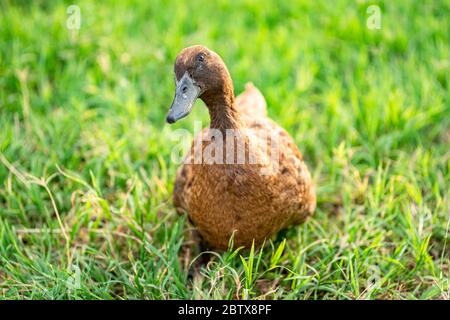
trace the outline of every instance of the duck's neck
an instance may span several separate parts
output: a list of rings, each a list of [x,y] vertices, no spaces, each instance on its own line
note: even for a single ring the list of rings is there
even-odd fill
[[[228,90],[222,93],[207,97],[204,100],[208,108],[210,116],[210,128],[218,129],[224,132],[228,129],[236,129],[241,128],[243,124],[238,112],[235,107],[234,102],[235,99],[233,90]]]
[[[238,113],[235,109],[233,104],[219,104],[208,107],[210,115],[210,128],[217,129],[222,131],[226,131],[226,129],[239,129],[242,125],[241,120]]]

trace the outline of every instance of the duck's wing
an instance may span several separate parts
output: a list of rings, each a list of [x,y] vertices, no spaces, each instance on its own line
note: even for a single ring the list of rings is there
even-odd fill
[[[273,201],[278,203],[274,207],[283,208],[292,213],[291,218],[286,226],[292,223],[295,224],[301,223],[311,216],[315,210],[316,204],[316,197],[314,184],[309,171],[300,151],[295,142],[288,132],[271,119],[267,117],[255,119],[251,124],[251,128],[257,129],[264,134],[260,137],[261,145],[267,144],[263,152],[264,154],[273,148],[272,142],[275,137],[277,149],[276,157],[270,159],[270,166],[266,167],[271,175],[268,176],[269,181],[265,183],[271,191],[277,197]],[[261,163],[268,163],[263,157]],[[265,133],[270,133],[270,138]]]
[[[257,117],[267,117],[267,111],[266,102],[264,97],[258,89],[250,82],[245,85],[245,90],[240,95],[236,97],[235,104],[236,109],[244,116],[251,116],[252,118]]]

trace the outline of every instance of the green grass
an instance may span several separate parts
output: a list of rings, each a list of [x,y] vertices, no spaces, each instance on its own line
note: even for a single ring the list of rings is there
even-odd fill
[[[450,263],[450,105],[449,101],[450,41],[449,1],[290,1],[272,6],[269,1],[217,2],[122,0],[109,3],[77,0],[83,18],[79,32],[66,29],[68,1],[0,1],[0,299],[177,299],[181,298],[324,299],[448,299]],[[267,99],[270,116],[289,131],[302,151],[316,181],[319,203],[315,216],[304,225],[282,232],[261,250],[221,252],[191,278],[187,270],[194,259],[187,221],[176,214],[170,200],[176,168],[169,158],[176,142],[171,135],[177,127],[192,130],[194,120],[208,121],[207,109],[198,101],[191,116],[171,127],[164,122],[174,91],[172,64],[180,48],[197,43],[206,45],[220,53],[228,65],[238,94],[248,80],[255,82]],[[382,25],[379,31],[366,28],[367,6],[376,3],[382,9]]]

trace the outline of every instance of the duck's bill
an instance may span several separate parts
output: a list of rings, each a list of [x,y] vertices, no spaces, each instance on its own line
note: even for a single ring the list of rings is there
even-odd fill
[[[186,72],[180,80],[176,84],[176,89],[175,96],[168,114],[166,120],[170,124],[175,122],[187,116],[191,111],[196,99],[200,94],[200,87],[196,85],[190,76]]]

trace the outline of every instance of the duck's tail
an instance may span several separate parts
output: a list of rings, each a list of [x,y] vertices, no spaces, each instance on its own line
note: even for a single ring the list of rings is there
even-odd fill
[[[242,114],[246,116],[257,117],[263,117],[267,116],[267,109],[266,102],[264,97],[261,92],[250,82],[245,85],[245,89],[240,95],[236,97],[235,104],[236,109]]]

